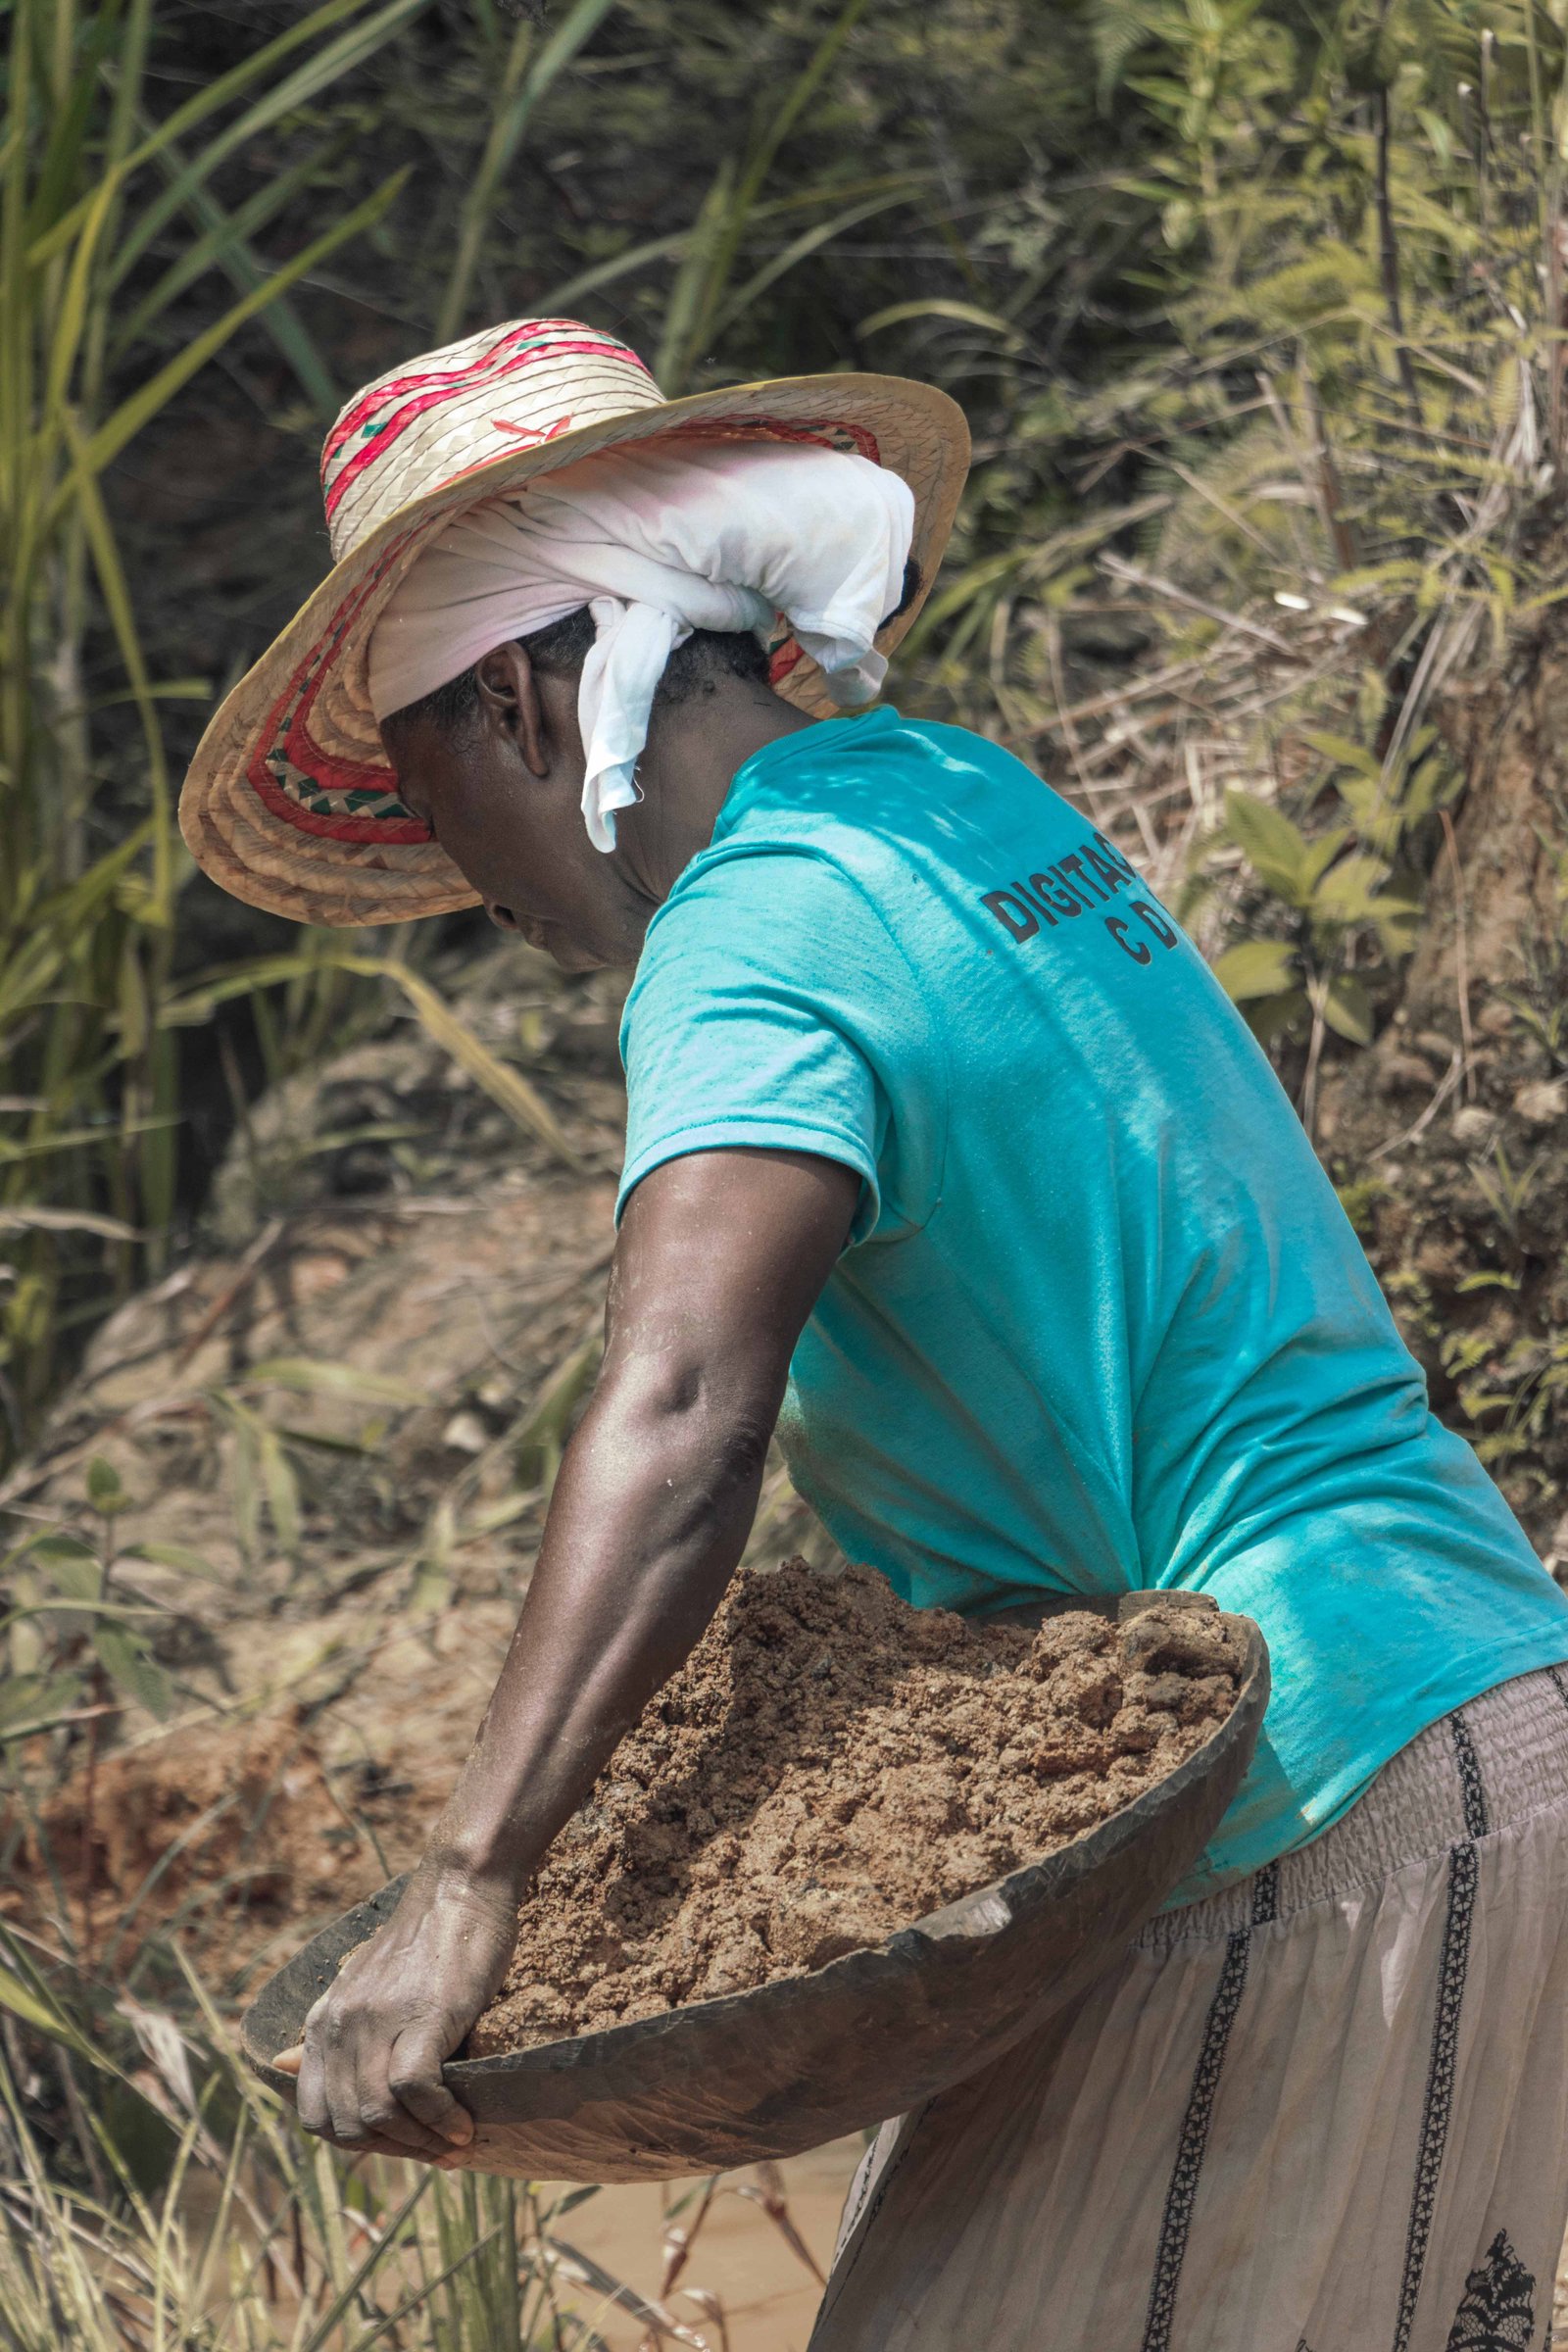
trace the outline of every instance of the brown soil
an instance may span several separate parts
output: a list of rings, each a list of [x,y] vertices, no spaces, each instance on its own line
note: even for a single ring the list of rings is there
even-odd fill
[[[1241,1653],[1217,1613],[1156,1605],[1120,1628],[1086,1612],[1057,1617],[1036,1632],[906,1607],[877,1573],[855,1568],[830,1581],[795,1560],[776,1571],[743,1571],[709,1634],[617,1749],[589,1801],[562,1835],[520,1911],[518,1948],[501,1994],[475,2027],[467,2048],[475,2057],[573,2035],[806,1972],[888,1935],[1092,1828],[1163,1777],[1205,1740],[1234,1704]]]

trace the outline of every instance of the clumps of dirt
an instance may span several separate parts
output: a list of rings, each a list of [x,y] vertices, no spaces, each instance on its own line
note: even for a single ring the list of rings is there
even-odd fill
[[[409,1779],[364,1764],[349,1770],[327,1764],[303,1709],[291,1705],[263,1718],[201,1722],[99,1756],[78,1768],[31,1813],[0,1801],[0,1840],[12,1844],[13,1869],[0,1887],[0,1918],[28,1917],[63,1901],[75,1944],[89,1953],[115,1949],[127,1930],[134,1949],[158,1931],[171,1930],[211,1982],[225,1984],[274,1949],[292,1922],[312,1928],[374,1890],[389,1873],[414,1863],[450,1776],[450,1728],[421,1721],[425,1750],[445,1729],[445,1746],[409,1755]]]
[[[45,1845],[69,1887],[77,1895],[107,1891],[119,1902],[138,1893],[155,1898],[160,1913],[183,1899],[192,1888],[227,1880],[241,1900],[264,1903],[279,1897],[286,1867],[276,1848],[276,1830],[315,1797],[320,1777],[318,1760],[292,1718],[240,1726],[236,1738],[196,1740],[155,1740],[101,1757],[91,1771],[80,1770],[41,1807],[41,1838],[28,1845],[25,1858],[41,1870]],[[270,1816],[271,1839],[258,1833]]]
[[[619,1745],[587,1803],[562,1833],[520,1909],[517,1950],[500,1994],[474,2028],[466,2054],[478,2057],[580,2034],[812,1970],[1050,1852],[1118,1810],[1188,1757],[1229,1713],[1237,1695],[1242,1650],[1216,1612],[1158,1603],[1119,1627],[1085,1611],[1051,1619],[1037,1632],[906,1606],[879,1574],[856,1568],[828,1581],[797,1559],[772,1572],[743,1571],[703,1642]]]

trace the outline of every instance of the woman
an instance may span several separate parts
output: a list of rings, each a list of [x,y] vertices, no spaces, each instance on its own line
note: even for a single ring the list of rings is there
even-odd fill
[[[441,2159],[472,2133],[439,2070],[500,1981],[520,1890],[627,1726],[700,1637],[743,1549],[775,1421],[797,1481],[840,1544],[916,1602],[982,1611],[1028,1594],[1195,1590],[1258,1620],[1276,1687],[1254,1767],[1200,1864],[1108,1978],[1045,2034],[883,2134],[853,2193],[816,2341],[822,2346],[1345,2352],[1544,2341],[1567,2197],[1568,1609],[1468,1448],[1438,1424],[1349,1228],[1262,1055],[1181,932],[1112,845],[994,744],[897,713],[819,717],[868,701],[939,561],[966,458],[961,419],[939,393],[888,379],[832,375],[664,403],[631,352],[584,325],[520,321],[411,363],[350,403],[325,449],[335,572],[212,723],[181,804],[187,841],[209,872],[252,902],[303,918],[371,922],[473,902],[575,969],[636,963],[624,1029],[630,1116],[604,1374],[564,1466],[514,1642],[461,1780],[396,1913],[313,2012],[298,2062],[301,2120],[338,2141]]]

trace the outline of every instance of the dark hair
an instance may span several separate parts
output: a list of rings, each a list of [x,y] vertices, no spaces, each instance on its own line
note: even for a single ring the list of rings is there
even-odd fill
[[[727,676],[764,686],[768,683],[769,656],[751,632],[725,632],[696,629],[673,653],[661,679],[654,707],[672,707],[710,692]],[[531,664],[548,675],[575,676],[595,643],[596,629],[586,605],[546,627],[516,641],[527,654]],[[461,728],[476,713],[480,702],[476,664],[390,715],[396,722],[425,720],[447,732]],[[901,616],[919,591],[920,573],[912,559],[906,565],[900,602],[886,618]]]

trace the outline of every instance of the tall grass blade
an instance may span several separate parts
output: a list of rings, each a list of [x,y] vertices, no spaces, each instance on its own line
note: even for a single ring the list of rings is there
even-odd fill
[[[517,26],[503,78],[491,130],[461,212],[457,249],[436,324],[437,341],[455,338],[466,317],[485,234],[500,185],[516,152],[529,120],[548,91],[617,4],[617,0],[575,0],[542,43],[531,63],[527,62],[535,37],[534,27],[525,22]]]
[[[232,337],[241,324],[265,309],[282,291],[309,273],[318,263],[380,219],[408,179],[407,167],[390,176],[368,200],[313,241],[215,322],[115,410],[83,446],[81,465],[100,471]]]

